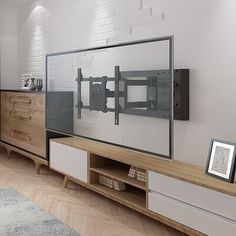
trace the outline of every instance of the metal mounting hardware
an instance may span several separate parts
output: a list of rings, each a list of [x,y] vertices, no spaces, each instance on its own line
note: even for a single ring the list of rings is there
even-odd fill
[[[77,81],[78,91],[78,103],[77,107],[78,113],[78,118],[81,118],[81,109],[87,109],[91,111],[114,112],[114,121],[115,125],[119,125],[119,115],[120,113],[153,117],[162,118],[166,119],[170,117],[169,111],[170,103],[170,88],[171,84],[170,77],[170,70],[131,71],[120,71],[120,66],[115,66],[115,74],[114,78],[105,76],[101,77],[95,77],[83,78],[81,67],[78,70],[78,77]],[[189,70],[187,69],[174,70],[174,118],[180,120],[189,120]],[[146,99],[142,101],[139,100],[135,101],[128,101],[129,90],[130,86],[136,89],[139,87],[146,87]],[[89,106],[84,106],[81,100],[81,83],[86,81],[89,82]],[[107,108],[107,98],[114,98],[114,108]],[[108,81],[114,82],[114,91],[110,91],[106,87]],[[120,98],[122,98],[123,104],[121,102]]]
[[[119,111],[120,113],[119,104],[119,88],[120,74],[120,70],[119,66],[115,66],[115,125],[119,125]]]
[[[78,68],[78,73],[77,71],[78,75],[77,73],[78,76],[76,80],[77,82],[77,102],[78,100],[77,109],[77,118],[80,119],[81,117],[81,109],[82,105],[81,96],[81,81],[83,80],[82,69],[80,68]]]

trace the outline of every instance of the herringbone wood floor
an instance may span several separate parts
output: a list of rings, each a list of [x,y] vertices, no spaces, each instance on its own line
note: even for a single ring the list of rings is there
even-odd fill
[[[63,177],[43,166],[40,176],[36,174],[34,163],[30,160],[17,154],[12,154],[11,160],[7,159],[4,151],[0,151],[0,188],[10,187],[14,188],[23,195],[34,202],[39,206],[54,215],[62,221],[78,231],[83,236],[169,236],[179,236],[184,234],[178,232],[173,229],[118,204],[80,186],[72,183],[69,184],[68,189],[63,189]]]

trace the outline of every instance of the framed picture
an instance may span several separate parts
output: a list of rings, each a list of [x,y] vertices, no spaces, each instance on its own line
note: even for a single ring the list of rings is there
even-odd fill
[[[21,88],[25,90],[29,90],[30,88],[30,81],[32,77],[32,75],[30,74],[24,74],[22,75]]]
[[[208,156],[208,160],[205,173],[225,181],[233,183],[234,179],[236,163],[235,159],[236,151],[236,144],[223,141],[214,139],[211,140],[210,148]]]

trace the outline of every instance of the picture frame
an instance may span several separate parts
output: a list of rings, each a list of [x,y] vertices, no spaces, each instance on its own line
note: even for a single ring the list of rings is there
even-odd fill
[[[208,155],[208,159],[205,171],[206,174],[217,178],[228,182],[233,183],[234,181],[235,172],[236,164],[236,144],[234,143],[224,141],[216,139],[211,139],[209,151]]]
[[[32,74],[22,74],[21,87],[21,89],[25,90],[29,90],[30,88],[30,81],[32,77]]]

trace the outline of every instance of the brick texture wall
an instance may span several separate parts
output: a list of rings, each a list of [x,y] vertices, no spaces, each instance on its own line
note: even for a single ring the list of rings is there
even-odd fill
[[[44,76],[45,54],[60,51],[110,44],[123,41],[168,35],[175,35],[175,68],[190,68],[190,122],[175,122],[175,159],[205,166],[211,137],[236,142],[235,136],[236,130],[235,122],[236,114],[231,106],[236,103],[235,94],[235,80],[236,28],[234,27],[236,7],[236,0],[110,0],[33,0],[28,2],[19,10],[18,29],[18,79],[20,80],[22,73],[33,73],[35,77]]]
[[[18,78],[21,78],[21,74],[26,73],[31,73],[36,77],[44,77],[45,54],[60,51],[105,45],[147,36],[148,35],[139,35],[135,32],[141,27],[145,27],[148,25],[156,25],[165,19],[165,13],[159,9],[154,8],[155,1],[145,0],[53,0],[41,0],[39,1],[34,1],[30,4],[28,3],[22,6],[19,15],[19,51]]]

